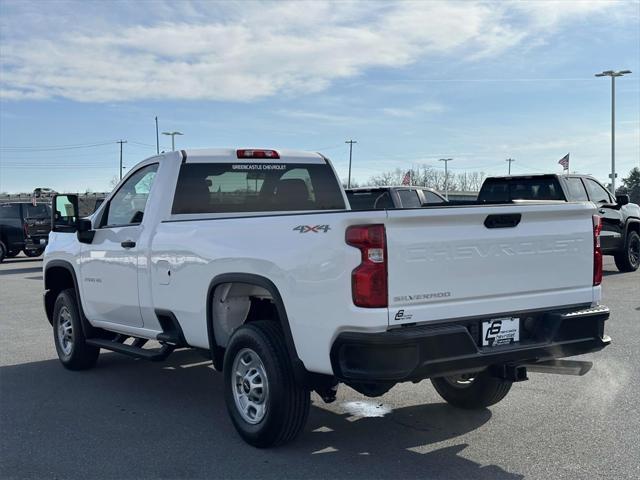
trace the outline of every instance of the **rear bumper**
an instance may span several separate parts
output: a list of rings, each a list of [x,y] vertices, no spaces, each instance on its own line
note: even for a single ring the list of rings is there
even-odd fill
[[[41,236],[30,236],[25,239],[25,249],[30,250],[34,250],[46,247],[48,240],[48,236],[43,235]]]
[[[609,308],[602,306],[573,311],[543,312],[532,315],[524,314],[513,314],[523,319],[530,318],[518,344],[481,348],[478,329],[485,318],[452,322],[447,324],[398,328],[378,333],[344,332],[337,337],[331,349],[331,360],[334,373],[339,380],[368,382],[383,381],[398,382],[443,376],[479,370],[495,365],[515,365],[573,356],[600,350],[610,343],[610,338],[604,334],[604,322],[609,318]]]

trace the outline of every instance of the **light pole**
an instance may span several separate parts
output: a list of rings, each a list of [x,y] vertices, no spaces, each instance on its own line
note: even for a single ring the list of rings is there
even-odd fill
[[[507,161],[509,165],[508,168],[508,175],[511,175],[511,165],[514,161],[515,163],[515,159],[508,158],[507,160],[506,158],[506,163]]]
[[[166,135],[171,136],[172,146],[172,151],[175,151],[175,144],[174,137],[177,135],[184,135],[184,134],[178,131],[174,131],[170,132],[162,132],[163,135]]]
[[[618,71],[608,70],[594,75],[597,77],[603,77],[607,76],[611,77],[611,172],[610,176],[611,180],[611,189],[614,196],[616,189],[615,185],[616,183],[615,179],[616,175],[615,170],[615,78],[623,76],[623,75],[633,73],[629,70],[624,70]]]
[[[349,150],[349,164],[348,177],[348,181],[347,188],[350,188],[351,173],[352,157],[352,152],[353,144],[357,143],[357,141],[353,141],[351,138],[349,141],[344,142],[350,145]]]
[[[128,142],[125,140],[120,140],[120,141],[115,142],[120,144],[120,153],[119,172],[119,179],[122,180],[123,162],[123,144]]]
[[[439,159],[439,161],[441,161],[445,162],[445,197],[447,201],[448,199],[448,162],[454,160],[451,158],[447,158],[445,159]]]

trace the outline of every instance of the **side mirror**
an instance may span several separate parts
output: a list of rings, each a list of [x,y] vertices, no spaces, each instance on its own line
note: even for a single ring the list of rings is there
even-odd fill
[[[52,231],[57,232],[61,232],[72,233],[77,231],[78,215],[78,196],[73,194],[63,194],[59,195],[55,194],[52,199]]]
[[[91,244],[95,235],[95,230],[92,229],[92,221],[86,218],[78,219],[77,226],[77,235],[79,242],[89,244]]]
[[[629,195],[625,194],[620,194],[616,195],[616,201],[617,205],[622,206],[626,205],[630,203],[630,199]]]

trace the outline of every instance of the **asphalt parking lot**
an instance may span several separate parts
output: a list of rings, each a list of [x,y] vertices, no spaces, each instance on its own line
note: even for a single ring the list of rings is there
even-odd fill
[[[343,386],[335,403],[326,406],[314,395],[313,406],[305,433],[294,444],[274,450],[256,450],[241,441],[229,421],[224,403],[221,379],[197,353],[185,350],[176,353],[165,363],[146,363],[112,353],[102,353],[97,369],[83,372],[68,372],[58,363],[49,326],[41,306],[42,260],[22,258],[7,260],[0,268],[0,478],[351,478],[457,478],[461,479],[582,478],[640,478],[640,400],[640,272],[619,274],[609,256],[605,259],[604,300],[613,313],[606,329],[614,343],[601,353],[583,356],[596,364],[585,377],[530,374],[530,381],[516,384],[502,403],[477,413],[457,410],[444,404],[428,382],[398,385],[381,398],[369,399]]]

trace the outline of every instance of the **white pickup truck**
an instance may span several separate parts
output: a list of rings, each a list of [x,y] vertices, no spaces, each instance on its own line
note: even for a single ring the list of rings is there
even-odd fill
[[[600,223],[593,203],[520,202],[498,205],[439,206],[390,210],[352,211],[331,163],[320,154],[279,150],[214,149],[174,152],[152,157],[134,167],[90,218],[77,218],[77,196],[57,195],[53,201],[53,229],[44,260],[44,303],[62,365],[73,370],[94,367],[101,348],[151,360],[163,360],[176,348],[202,349],[223,374],[228,411],[237,430],[248,443],[260,447],[282,444],[295,438],[305,426],[313,389],[326,401],[332,401],[339,381],[368,396],[382,395],[398,382],[431,379],[438,393],[454,407],[483,408],[503,399],[515,381],[526,380],[528,371],[582,374],[590,367],[583,362],[556,359],[600,350],[611,342],[603,332],[609,309],[600,305],[602,262],[598,236]]]

